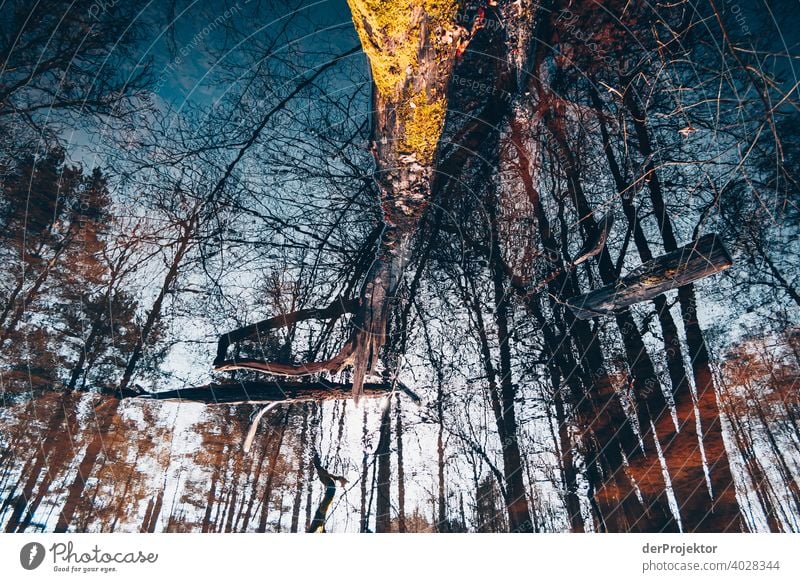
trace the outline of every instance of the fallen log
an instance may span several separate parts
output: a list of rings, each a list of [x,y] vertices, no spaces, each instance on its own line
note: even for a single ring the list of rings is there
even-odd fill
[[[225,365],[227,352],[230,344],[268,333],[273,330],[311,319],[333,319],[347,313],[354,313],[360,304],[357,298],[348,299],[344,298],[338,298],[325,308],[315,308],[303,309],[290,313],[278,315],[232,331],[221,335],[218,342],[217,354],[214,363],[215,367]]]
[[[353,384],[322,381],[312,382],[292,382],[282,381],[268,382],[246,381],[220,384],[216,383],[200,386],[157,392],[141,392],[127,391],[123,394],[116,393],[116,397],[169,401],[198,402],[208,404],[229,404],[319,401],[351,398]],[[392,392],[394,386],[390,383],[365,383],[363,397],[368,398],[383,397]],[[418,395],[401,383],[396,383],[394,389],[405,394],[417,404],[421,401]]]
[[[734,263],[717,234],[708,234],[679,249],[648,261],[627,275],[619,279],[614,283],[582,295],[567,300],[568,305],[579,319],[589,319],[596,316],[612,314],[616,311],[634,304],[652,299],[661,294],[722,271],[730,267]]]

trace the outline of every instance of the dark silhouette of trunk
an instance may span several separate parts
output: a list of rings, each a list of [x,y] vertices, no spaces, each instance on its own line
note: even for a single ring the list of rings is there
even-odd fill
[[[653,300],[658,317],[664,344],[664,351],[680,433],[676,432],[671,425],[671,419],[666,419],[657,428],[664,457],[669,469],[684,531],[696,531],[712,502],[708,488],[701,485],[706,479],[700,439],[696,429],[695,405],[684,363],[683,353],[677,327],[669,309],[665,295],[660,295]],[[602,102],[596,90],[591,90],[592,101],[597,111],[603,145],[608,162],[635,245],[642,262],[652,261],[653,257],[631,196],[631,185],[624,180],[611,146],[602,110]]]
[[[306,496],[305,519],[304,527],[307,531],[310,526],[312,518],[313,504],[313,479],[307,479],[306,484]],[[311,408],[312,419],[310,425],[310,444],[311,450],[317,450],[316,446],[317,444],[319,424],[317,418],[315,417],[317,410],[313,404]],[[313,464],[311,459],[309,459],[309,474],[313,473]]]
[[[638,423],[645,442],[645,454],[657,457],[656,438],[663,452],[671,447],[674,454],[666,454],[667,470],[671,475],[670,483],[675,480],[679,485],[673,488],[682,515],[686,516],[685,528],[691,531],[704,531],[707,526],[713,531],[723,531],[731,526],[729,522],[710,524],[708,516],[713,505],[707,495],[693,495],[700,487],[705,475],[702,459],[691,453],[700,447],[691,421],[682,424],[687,429],[681,433],[676,431],[670,413],[670,408],[665,399],[653,365],[646,350],[638,328],[627,310],[618,311],[615,317],[623,339],[637,402]],[[546,116],[549,126],[567,166],[568,186],[577,210],[582,219],[587,238],[595,236],[596,226],[575,170],[576,164],[556,116]],[[612,284],[616,278],[615,268],[606,249],[599,254],[599,270],[604,284]],[[695,364],[706,361],[705,369],[709,373],[707,354],[693,357]],[[693,332],[691,323],[684,317],[684,322],[687,326],[687,340]],[[679,296],[691,287],[685,286],[679,289]],[[684,417],[690,404],[684,401]],[[715,461],[719,462],[719,455],[714,453]],[[689,340],[690,356],[693,343]],[[677,251],[675,245],[667,251]],[[668,328],[667,333],[676,333]]]
[[[86,375],[92,367],[97,357],[94,349],[96,340],[103,335],[103,325],[106,321],[107,315],[106,309],[98,309],[90,324],[90,330],[79,352],[78,360],[74,366],[66,390],[76,390],[80,378]],[[105,286],[102,298],[96,301],[100,305],[108,305],[123,275],[125,265],[133,251],[134,244],[132,240],[126,243],[124,248],[115,262],[109,266],[109,278]]]
[[[291,407],[287,407],[280,424],[277,441],[274,446],[269,457],[269,469],[267,479],[261,499],[261,508],[258,528],[257,531],[261,533],[266,532],[270,502],[273,489],[274,480],[277,473],[277,462],[282,446],[289,417]]]
[[[740,512],[726,450],[724,444],[720,414],[707,346],[697,318],[697,303],[693,283],[679,288],[678,295],[695,385],[701,429],[701,440],[704,451],[711,484],[713,504],[691,521],[697,524],[692,531],[703,532],[735,531],[740,529]],[[631,88],[625,93],[623,101],[629,112],[637,139],[639,152],[646,161],[645,167],[648,189],[664,247],[667,252],[676,250],[679,245],[664,200],[660,179],[655,167],[654,153],[646,123],[645,113],[641,110]]]
[[[121,495],[119,497],[120,500],[127,500],[130,489],[135,477],[138,473],[137,469],[140,458],[141,449],[137,446],[137,450],[132,463],[130,464],[131,468],[126,479]],[[112,533],[116,531],[117,525],[120,519],[124,519],[128,516],[120,510],[114,512],[113,518],[108,528],[108,532]]]
[[[84,499],[86,484],[88,479],[92,473],[109,436],[109,429],[115,419],[120,400],[112,399],[103,399],[94,409],[94,425],[91,439],[78,466],[76,475],[72,482],[67,488],[67,496],[54,531],[56,533],[65,533],[73,520],[79,506]]]
[[[226,519],[224,529],[225,534],[235,531],[234,519],[236,512],[240,474],[241,472],[238,463],[233,465],[233,478],[229,486],[229,491],[226,503]]]
[[[319,478],[324,487],[324,495],[307,530],[307,533],[325,533],[325,524],[328,512],[335,496],[336,492],[336,483],[337,481],[344,485],[346,484],[346,480],[342,477],[332,475],[322,466],[318,455],[314,452],[313,459],[313,463]]]
[[[505,502],[497,490],[497,483],[489,476],[478,482],[476,493],[476,509],[477,531],[480,533],[498,533],[507,531],[508,527],[504,518],[503,506]]]
[[[32,523],[39,505],[48,491],[52,482],[71,460],[69,453],[73,450],[74,444],[71,436],[77,433],[76,401],[71,393],[63,393],[54,397],[54,404],[51,417],[39,442],[39,448],[32,455],[32,461],[21,473],[27,476],[18,495],[13,496],[16,488],[3,504],[7,507],[11,506],[12,510],[5,529],[8,533],[25,531]]]
[[[368,460],[369,456],[367,452],[368,418],[366,407],[364,406],[362,426],[362,445],[363,449],[361,474],[360,483],[360,524],[359,531],[363,533],[367,532],[369,517],[367,509],[367,485],[369,466]]]
[[[140,331],[129,358],[119,386],[120,393],[128,388],[151,334],[161,317],[163,303],[167,295],[171,290],[178,276],[183,261],[190,248],[200,218],[196,215],[180,223],[181,232],[177,240],[176,249],[155,300]]]
[[[211,519],[213,510],[216,506],[216,500],[217,488],[220,476],[220,463],[215,463],[212,473],[210,485],[206,497],[206,506],[202,523],[201,528],[202,533],[207,533],[215,531],[211,526]]]
[[[27,308],[37,299],[42,288],[62,254],[66,251],[75,233],[70,232],[54,251],[53,257],[49,260],[35,279],[33,284],[25,294],[24,298],[17,304],[16,308],[12,309],[15,300],[21,291],[24,284],[24,278],[20,279],[0,317],[0,326],[5,325],[0,336],[0,343],[5,342],[15,330],[22,318]]]
[[[510,531],[517,533],[532,532],[533,528],[522,468],[521,452],[519,447],[515,405],[516,389],[512,379],[510,337],[508,325],[509,307],[504,271],[495,260],[490,266],[494,293],[494,317],[497,330],[500,358],[499,399],[500,415],[496,419],[503,452],[503,468],[506,492]],[[490,224],[493,257],[502,257],[499,238],[496,195],[492,189],[487,205]]]
[[[274,438],[277,438],[271,430],[269,437],[265,439],[265,443],[262,447],[258,458],[255,464],[256,469],[252,479],[252,492],[248,497],[245,510],[241,520],[242,526],[242,531],[247,531],[250,521],[255,503],[258,497],[255,493],[258,485],[261,481],[261,477],[265,464],[265,460],[270,448],[268,443]]]
[[[762,249],[760,244],[758,242],[754,243],[759,246],[760,256],[768,267],[779,288],[783,290],[792,300],[800,308],[800,293],[784,276],[775,264],[768,251]]]
[[[294,533],[299,531],[299,520],[302,501],[303,481],[305,474],[305,452],[307,445],[308,419],[308,410],[306,405],[302,405],[302,425],[299,445],[296,451],[296,457],[300,460],[296,479],[295,492],[292,509],[292,514],[290,531]]]
[[[241,380],[237,382],[215,383],[200,386],[153,392],[138,391],[129,389],[115,391],[115,396],[121,398],[185,402],[189,401],[210,404],[241,404],[274,403],[278,402],[290,404],[303,403],[318,403],[325,400],[338,400],[347,398],[352,395],[353,384],[349,383],[341,383],[321,379],[317,381],[289,381],[277,380],[268,382]],[[383,398],[393,391],[393,383],[363,383],[361,396],[369,398]],[[395,388],[416,402],[420,401],[419,397],[405,386],[397,385]]]
[[[777,461],[776,468],[781,477],[781,481],[786,485],[791,503],[792,509],[795,515],[800,515],[800,488],[784,453],[783,448],[776,438],[772,427],[776,424],[768,417],[758,396],[749,381],[745,385],[749,398],[753,404],[753,408],[762,428],[762,431],[768,442],[773,455]]]
[[[391,401],[386,401],[381,413],[380,432],[379,440],[375,455],[377,466],[376,501],[376,524],[375,529],[376,533],[385,533],[391,531],[391,473],[390,454],[391,424],[390,419]]]
[[[652,361],[647,351],[637,325],[628,309],[622,309],[615,314],[614,318],[623,341],[628,367],[631,377],[633,390],[636,396],[636,409],[639,429],[644,443],[644,455],[658,459],[656,440],[658,433],[654,434],[651,424],[655,425],[655,430],[671,423],[670,409],[664,397],[663,391]],[[584,193],[577,170],[577,163],[567,141],[562,120],[566,118],[566,114],[560,107],[554,106],[545,115],[546,125],[555,142],[559,155],[564,162],[564,168],[567,178],[568,189],[587,239],[596,238],[598,228],[591,208]],[[617,277],[608,250],[604,248],[599,254],[598,266],[602,282],[607,285],[613,283]]]
[[[581,532],[585,531],[577,489],[578,485],[572,445],[560,385],[561,377],[556,366],[551,366],[551,384],[553,391],[553,400],[555,412],[555,419],[558,426],[557,442],[559,457],[559,466],[562,477],[562,483],[565,494],[565,501],[571,532]]]
[[[23,288],[25,279],[20,276],[13,290],[12,290],[0,315],[0,329],[4,329],[5,324],[15,304],[17,299]],[[10,333],[4,331],[3,334]]]
[[[398,394],[396,398],[396,415],[395,419],[396,429],[397,463],[398,499],[398,533],[406,533],[405,510],[405,479],[403,459],[403,434],[402,413],[400,395]]]
[[[436,402],[437,420],[437,505],[436,531],[446,533],[449,531],[447,513],[445,470],[446,461],[445,454],[444,429],[443,384],[440,370],[437,365],[437,398]]]
[[[679,288],[678,293],[690,359],[695,380],[697,395],[697,406],[701,421],[702,441],[710,478],[714,503],[707,510],[694,531],[722,532],[741,530],[740,511],[726,449],[724,444],[722,424],[707,346],[697,318],[697,306],[694,287],[692,284]]]
[[[723,409],[730,419],[731,432],[745,466],[748,475],[752,483],[761,508],[767,520],[767,525],[770,532],[780,532],[784,531],[778,514],[778,510],[772,500],[774,496],[774,490],[770,481],[766,475],[756,453],[751,440],[742,425],[739,415],[745,412],[733,407],[728,389],[723,389],[721,393],[721,401]]]
[[[545,317],[536,294],[530,294],[525,284],[512,276],[511,282],[518,294],[522,296],[529,313],[536,319],[544,335],[544,347],[551,361],[556,362],[571,391],[574,401],[578,403],[577,421],[581,426],[581,449],[586,456],[587,474],[590,484],[590,497],[597,529],[601,531],[628,531],[631,523],[638,523],[647,510],[639,506],[635,492],[628,478],[621,450],[621,441],[635,439],[630,422],[616,402],[610,399],[607,404],[595,402],[600,394],[614,393],[602,359],[602,354],[591,338],[591,329],[560,308],[560,302],[550,299],[551,316]],[[513,117],[510,121],[510,140],[518,158],[517,169],[527,197],[534,210],[544,253],[553,258],[559,257],[559,251],[530,170],[531,165],[523,140],[522,130],[523,122]],[[552,266],[552,274],[546,278],[548,288],[553,297],[565,298],[574,295],[570,279],[566,277],[563,263],[559,261]],[[593,350],[589,355],[582,347],[587,344]],[[571,349],[574,345],[577,360]],[[604,445],[597,447],[595,440]],[[591,355],[591,363],[585,359]]]
[[[526,286],[511,280],[517,292],[525,298],[528,311],[535,317],[542,329],[546,347],[553,346],[552,356],[573,393],[572,399],[580,405],[577,412],[584,436],[581,447],[585,455],[593,493],[592,501],[598,529],[602,531],[677,531],[677,525],[669,507],[660,462],[656,454],[643,455],[638,436],[621,403],[608,373],[600,347],[590,326],[562,307],[565,300],[579,294],[575,279],[566,275],[563,262],[559,259],[555,263],[547,284],[551,296],[550,308],[554,315],[546,318],[537,302],[538,298],[530,294]],[[535,213],[540,237],[546,254],[555,258],[560,257],[559,246],[552,233],[549,221],[529,170],[530,165],[524,145],[520,120],[511,119],[511,143],[519,158],[518,169],[522,184]],[[564,331],[556,331],[552,326],[559,322]],[[637,486],[632,486],[628,473]],[[539,83],[533,79],[534,88]]]
[[[586,393],[586,404],[582,413],[583,421],[596,440],[588,449],[603,455],[602,463],[594,459],[589,460],[598,464],[598,476],[602,475],[602,481],[596,484],[595,498],[601,510],[604,528],[609,531],[671,532],[679,529],[669,506],[661,463],[655,451],[646,451],[641,448],[639,437],[619,400],[619,396],[606,370],[601,350],[588,324],[575,320],[570,321],[570,314],[565,315],[578,351],[583,356],[591,383]],[[629,471],[637,491],[631,490],[626,475]],[[643,500],[638,502],[637,493]]]
[[[163,490],[159,490],[155,498],[151,498],[148,504],[139,533],[154,533],[158,524],[158,519],[160,515],[163,503]]]
[[[84,367],[87,356],[93,348],[95,342],[98,337],[100,330],[102,314],[99,314],[93,319],[90,331],[79,352],[79,356],[77,361],[73,368],[69,381],[67,385],[67,390],[71,391],[75,389],[79,380],[84,373]]]

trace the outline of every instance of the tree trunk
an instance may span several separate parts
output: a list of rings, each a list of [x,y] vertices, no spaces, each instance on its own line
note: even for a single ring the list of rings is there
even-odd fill
[[[509,527],[512,532],[532,532],[533,528],[524,480],[516,417],[516,388],[512,379],[510,335],[508,327],[509,308],[508,297],[505,287],[505,273],[495,260],[490,264],[494,294],[494,311],[500,354],[500,373],[499,384],[501,416],[498,428],[502,446],[504,475],[507,497],[506,501],[509,517]],[[492,256],[501,258],[497,212],[497,198],[492,190],[487,206],[490,223],[492,246]]]
[[[6,325],[0,334],[0,345],[9,338],[16,328],[23,316],[27,307],[37,299],[40,291],[61,256],[68,247],[71,242],[73,237],[71,232],[58,246],[55,250],[53,256],[47,263],[40,274],[36,278],[33,284],[19,303],[16,308],[12,310],[12,305],[21,290],[24,283],[24,278],[19,282],[0,317],[0,321]]]
[[[259,522],[257,531],[261,533],[265,532],[267,527],[270,504],[274,480],[277,473],[277,461],[279,457],[289,419],[290,410],[287,408],[280,425],[277,442],[272,446],[274,446],[269,457],[269,466],[268,477],[262,495]]]
[[[695,400],[686,371],[678,330],[664,295],[660,295],[654,298],[655,309],[659,319],[677,419],[680,433],[676,436],[666,420],[658,430],[666,463],[669,468],[684,531],[694,531],[699,525],[698,518],[704,517],[704,509],[711,507],[712,501],[707,487],[697,486],[706,480],[702,448],[696,426]],[[623,178],[611,146],[602,111],[603,105],[597,91],[591,91],[591,97],[597,111],[603,145],[609,165],[636,248],[644,264],[654,259],[630,194],[631,186]]]
[[[27,466],[20,477],[26,474],[27,478],[22,486],[20,493],[4,502],[5,507],[11,505],[12,511],[5,528],[6,532],[22,532],[32,523],[39,505],[48,491],[52,482],[71,460],[67,455],[74,450],[75,443],[71,435],[75,435],[78,430],[76,408],[77,402],[69,392],[54,396],[54,407],[44,433],[40,438],[39,447],[34,453],[32,464]]]
[[[177,401],[182,402],[190,401],[211,404],[228,404],[281,403],[318,402],[329,400],[346,399],[352,394],[353,384],[330,382],[321,380],[316,382],[280,381],[267,382],[241,381],[237,383],[215,384],[158,392],[141,392],[129,390],[115,392],[116,397],[127,398],[136,398],[146,400]],[[363,393],[370,398],[381,398],[392,392],[393,386],[387,383],[369,383],[362,386]],[[403,385],[396,385],[397,390],[407,395],[415,402],[419,402],[419,397]]]
[[[302,492],[303,478],[305,475],[305,452],[307,447],[308,415],[307,405],[304,404],[301,409],[302,415],[302,426],[299,444],[295,454],[298,460],[298,466],[292,512],[290,531],[294,533],[299,531],[299,520],[302,501]]]
[[[579,497],[577,493],[577,473],[575,467],[572,446],[572,441],[570,437],[560,384],[561,377],[555,365],[551,371],[551,383],[553,391],[553,397],[556,423],[558,424],[558,437],[557,441],[559,457],[559,463],[562,475],[566,508],[571,532],[585,532]]]
[[[546,347],[556,346],[551,355],[573,393],[573,399],[580,404],[578,414],[584,436],[582,444],[593,492],[591,500],[602,531],[677,531],[677,526],[669,508],[659,460],[654,450],[647,456],[641,451],[637,434],[621,405],[605,365],[602,352],[590,327],[560,307],[566,298],[576,294],[577,281],[567,276],[565,265],[558,258],[545,282],[551,294],[550,307],[553,313],[549,321],[542,312],[536,294],[531,294],[526,286],[510,278],[516,292],[525,298],[528,310],[538,321],[544,335]],[[519,160],[517,165],[522,185],[536,217],[539,235],[546,254],[557,258],[561,256],[547,216],[530,172],[531,164],[523,141],[522,122],[512,117],[510,124],[510,140]],[[539,101],[544,105],[549,102],[537,78],[532,78],[533,89],[542,93]],[[641,505],[628,477],[629,471],[643,500]],[[559,323],[567,331],[561,332],[554,328]],[[550,127],[555,136],[559,136],[559,129]],[[575,345],[576,355],[571,354],[570,345]],[[574,183],[571,179],[570,188],[574,193]]]
[[[444,428],[443,385],[441,375],[437,374],[438,378],[436,407],[438,428],[437,433],[437,501],[436,506],[437,510],[436,531],[445,533],[449,532],[447,514],[446,488],[445,475],[446,462],[445,453]]]
[[[91,329],[89,334],[80,350],[78,360],[74,366],[66,390],[71,391],[75,389],[78,381],[84,372],[84,366],[89,352],[92,348],[99,331],[101,315],[93,319]]]
[[[390,418],[391,402],[387,401],[381,413],[380,431],[379,441],[375,453],[377,468],[376,501],[376,533],[386,533],[391,531],[391,476],[390,449],[391,427]]]
[[[604,278],[604,282],[612,279],[613,282],[601,288],[568,300],[568,304],[580,319],[589,319],[593,317],[618,313],[631,305],[653,299],[667,291],[684,286],[698,279],[712,275],[728,268],[734,263],[717,236],[710,233],[680,248],[646,262],[629,274],[619,279]]]
[[[396,427],[395,431],[397,450],[397,470],[398,492],[398,533],[406,533],[405,510],[405,479],[403,459],[403,431],[401,401],[398,393],[395,404],[396,415],[395,419]]]
[[[412,238],[431,199],[431,186],[437,149],[447,108],[447,88],[455,61],[456,46],[440,40],[445,30],[457,34],[461,30],[456,23],[457,2],[428,3],[422,0],[377,2],[366,0],[349,0],[354,23],[371,66],[374,85],[373,98],[373,150],[377,165],[375,179],[379,187],[384,226],[378,251],[362,292],[362,302],[355,319],[356,331],[351,340],[354,399],[358,400],[365,376],[372,371],[384,343],[390,308],[407,262]]]
[[[368,461],[369,457],[367,451],[368,419],[367,410],[365,406],[363,411],[362,432],[362,445],[363,449],[362,462],[362,466],[360,482],[360,525],[359,530],[362,534],[368,531],[369,521],[369,516],[367,510],[367,485],[369,465]]]
[[[728,390],[723,390],[724,395],[721,399],[722,407],[730,419],[731,430],[738,449],[762,510],[767,521],[767,526],[770,532],[784,532],[775,504],[772,500],[773,491],[770,481],[766,475],[759,461],[758,456],[748,435],[744,433],[742,423],[738,417],[738,411],[733,405]]]
[[[93,427],[92,438],[88,445],[83,457],[77,468],[76,476],[67,488],[67,496],[54,531],[58,533],[66,532],[72,522],[78,508],[84,497],[87,480],[92,473],[109,436],[109,429],[116,418],[119,404],[118,400],[102,400],[94,409],[95,426]]]
[[[712,489],[713,504],[699,521],[694,531],[722,532],[740,529],[740,512],[723,438],[720,414],[706,343],[697,318],[697,305],[693,283],[678,289],[678,295],[697,396],[697,406],[700,417],[702,441]],[[667,252],[676,251],[678,246],[672,222],[667,212],[659,176],[656,171],[652,147],[644,113],[636,102],[633,90],[625,92],[623,101],[628,110],[638,141],[638,147],[641,154],[647,161],[645,168],[648,178],[647,183],[657,223]]]
[[[327,515],[336,493],[336,480],[346,483],[343,478],[331,475],[327,470],[322,467],[318,455],[315,453],[312,460],[320,480],[324,487],[324,495],[307,530],[307,533],[324,533]]]
[[[162,306],[165,299],[177,278],[184,258],[188,252],[196,230],[198,218],[196,216],[181,223],[181,233],[178,239],[175,253],[162,283],[161,287],[135,343],[119,385],[120,392],[124,392],[128,387],[152,332],[161,316]]]

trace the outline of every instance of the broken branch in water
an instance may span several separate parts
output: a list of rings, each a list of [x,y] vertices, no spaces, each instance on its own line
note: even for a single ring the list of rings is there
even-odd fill
[[[566,302],[579,319],[588,319],[600,315],[606,315],[633,304],[649,300],[667,291],[681,287],[699,279],[718,273],[730,267],[734,263],[717,234],[708,234],[674,251],[648,261],[624,277],[609,285],[582,295],[570,299]]]

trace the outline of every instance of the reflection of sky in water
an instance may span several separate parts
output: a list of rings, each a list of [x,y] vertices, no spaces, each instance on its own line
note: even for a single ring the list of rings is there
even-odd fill
[[[331,47],[348,48],[356,41],[348,7],[344,0],[320,0],[305,3],[294,11],[287,5],[283,12],[274,12],[273,8],[255,0],[230,0],[226,1],[202,2],[196,1],[179,3],[174,10],[166,12],[163,7],[155,7],[152,12],[158,12],[150,28],[152,36],[143,43],[149,45],[147,51],[153,57],[156,82],[156,93],[168,103],[180,107],[186,100],[201,103],[220,98],[229,88],[230,78],[221,84],[218,77],[229,66],[240,68],[246,59],[242,56],[269,35],[284,29],[288,31],[268,55],[292,54],[295,59],[300,52],[309,55],[307,66],[321,65],[320,59]]]
[[[297,10],[278,3],[274,7],[257,0],[216,0],[209,2],[184,0],[171,4],[148,3],[142,8],[140,19],[148,23],[141,40],[141,62],[151,60],[155,84],[154,93],[162,108],[177,116],[196,108],[203,110],[201,117],[212,117],[217,113],[214,107],[220,100],[240,93],[243,89],[242,76],[263,63],[270,56],[285,58],[298,75],[325,62],[332,54],[346,50],[357,42],[346,0],[323,0],[299,2]],[[722,11],[732,42],[746,46],[751,43],[769,56],[763,60],[763,67],[781,80],[788,90],[796,83],[795,64],[783,54],[797,54],[798,32],[796,6],[794,2],[755,2],[739,0],[718,0],[717,5]],[[197,349],[189,344],[177,344],[170,352],[165,366],[182,378],[205,382],[208,371],[205,365],[197,366]],[[701,305],[700,314],[705,323],[721,319],[732,320],[737,317],[729,304],[707,301]],[[716,24],[711,22],[708,29],[696,28],[695,33],[712,47],[722,50],[724,40],[710,35]],[[188,327],[199,337],[209,333],[199,321],[173,321],[171,325]],[[267,40],[281,30],[279,42],[267,49]],[[70,140],[75,147],[84,143],[85,136],[75,134]],[[89,161],[76,147],[75,157]],[[712,280],[699,283],[701,287],[716,284]],[[700,9],[706,9],[706,3],[697,3]],[[98,159],[92,156],[90,166]]]

